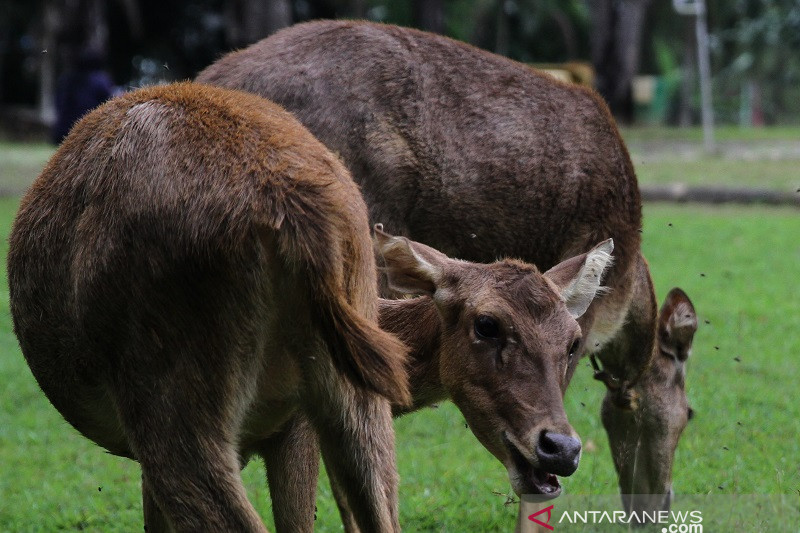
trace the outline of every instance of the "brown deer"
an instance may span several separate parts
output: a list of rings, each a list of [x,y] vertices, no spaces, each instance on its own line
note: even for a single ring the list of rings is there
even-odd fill
[[[611,291],[592,305],[579,321],[583,335],[578,355],[589,354],[598,378],[608,386],[601,416],[609,437],[622,493],[646,496],[623,498],[627,511],[669,508],[674,451],[689,414],[684,385],[684,367],[696,328],[696,317],[690,301],[681,291],[671,291],[659,316],[649,268],[640,251],[641,201],[632,162],[605,104],[594,91],[557,81],[522,64],[437,35],[399,27],[355,21],[318,21],[290,27],[248,48],[223,57],[198,75],[197,81],[250,91],[280,102],[342,159],[361,187],[373,221],[380,221],[395,231],[462,259],[488,263],[499,256],[517,257],[546,269],[610,236],[615,242],[615,262],[604,281]]]
[[[56,409],[81,433],[112,453],[141,463],[145,523],[148,531],[266,531],[247,497],[238,471],[252,453],[264,456],[270,483],[277,489],[303,465],[292,461],[291,443],[315,432],[334,478],[350,501],[358,526],[365,531],[397,531],[397,480],[390,402],[401,405],[409,403],[404,344],[378,328],[376,272],[365,205],[347,170],[285,110],[255,95],[187,83],[135,91],[99,107],[76,125],[24,198],[11,234],[8,267],[12,318],[22,351],[37,381]]]
[[[379,301],[380,327],[394,334],[410,347],[408,366],[412,400],[409,405],[393,405],[395,416],[450,398],[458,405],[475,435],[505,465],[514,490],[548,500],[562,493],[557,475],[571,476],[579,464],[581,443],[564,414],[563,394],[574,367],[582,333],[576,320],[586,311],[595,295],[602,292],[601,276],[611,261],[612,241],[605,241],[588,252],[565,261],[541,274],[535,266],[509,259],[486,265],[452,259],[428,246],[384,233],[380,225],[376,226],[376,249],[383,259],[390,289],[420,298]],[[273,505],[280,530],[295,531],[311,529],[317,481],[319,451],[312,434],[291,442],[292,462],[298,466],[271,496],[283,500],[290,494],[293,505]],[[348,531],[360,530],[352,515],[348,493],[332,478],[334,493]]]
[[[507,259],[487,265],[452,259],[425,245],[383,233],[380,226],[376,228],[377,251],[384,259],[389,288],[398,292],[423,298],[380,301],[380,326],[395,334],[411,348],[408,368],[412,397],[411,405],[395,405],[394,413],[399,415],[452,397],[475,435],[508,468],[509,478],[516,492],[556,497],[561,491],[556,475],[572,475],[578,465],[581,446],[564,413],[562,398],[575,363],[582,335],[576,319],[583,315],[600,289],[602,274],[611,262],[612,241],[608,239],[588,252],[564,261],[541,275],[535,266]]]
[[[517,493],[538,494],[540,499],[554,498],[562,492],[557,475],[570,476],[578,467],[581,445],[564,412],[562,397],[578,359],[581,331],[576,320],[585,313],[595,296],[602,291],[600,285],[603,273],[611,262],[612,240],[605,241],[588,252],[562,262],[541,275],[534,266],[510,259],[486,265],[454,260],[425,245],[383,233],[380,227],[376,228],[376,249],[384,261],[389,289],[402,294],[423,296],[409,300],[380,300],[380,327],[395,334],[411,348],[408,365],[412,404],[394,406],[395,416],[410,412],[449,398],[458,406],[475,436],[507,469],[510,482]],[[345,492],[334,484],[334,490],[348,531],[356,531]]]

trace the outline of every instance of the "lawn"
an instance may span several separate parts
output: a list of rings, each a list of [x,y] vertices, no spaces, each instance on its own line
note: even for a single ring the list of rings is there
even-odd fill
[[[750,187],[796,193],[800,187],[800,173],[798,169],[800,158],[766,159],[744,160],[730,158],[705,156],[693,159],[681,160],[677,159],[645,160],[634,153],[632,155],[640,185],[665,185],[679,182],[691,186]]]
[[[800,141],[800,126],[778,126],[745,128],[734,125],[717,125],[714,129],[714,136],[716,140],[725,142],[732,141],[748,142],[755,141],[772,141],[795,140]],[[685,128],[654,126],[621,127],[622,134],[627,143],[662,141],[684,141],[703,142],[703,129],[699,126]]]
[[[661,185],[679,182],[691,185],[734,187],[754,187],[795,193],[800,187],[800,173],[796,172],[800,157],[800,127],[744,128],[725,126],[716,128],[717,153],[709,155],[702,151],[702,132],[700,128],[664,128],[658,127],[626,128],[622,131],[642,185]]]
[[[16,194],[25,189],[39,173],[55,149],[52,145],[46,144],[4,142],[0,140],[0,195],[6,196]]]
[[[663,295],[673,286],[682,286],[694,300],[701,322],[688,372],[688,395],[697,415],[688,427],[678,451],[673,481],[679,502],[681,495],[796,495],[800,488],[799,449],[800,411],[795,390],[800,379],[800,315],[798,311],[800,262],[800,218],[794,209],[645,206],[644,242],[659,295]],[[81,437],[64,422],[41,394],[22,358],[11,329],[3,259],[0,298],[0,531],[141,531],[141,515],[138,465],[109,455]],[[398,463],[401,476],[401,521],[406,531],[512,531],[518,506],[507,503],[510,490],[504,469],[477,443],[454,406],[446,404],[397,420]],[[568,494],[607,495],[616,501],[616,478],[598,413],[603,391],[587,367],[577,374],[566,396],[567,411],[586,448],[578,473],[562,481]],[[270,526],[270,501],[261,465],[253,461],[243,472],[249,496]],[[341,525],[325,479],[320,483],[318,531],[341,531]],[[0,256],[5,258],[7,235],[18,200],[0,198]]]

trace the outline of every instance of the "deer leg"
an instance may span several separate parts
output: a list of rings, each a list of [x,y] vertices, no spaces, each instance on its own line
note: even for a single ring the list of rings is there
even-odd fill
[[[163,523],[153,511],[155,507],[160,509],[165,520],[178,532],[267,532],[260,518],[248,500],[240,475],[239,457],[235,446],[235,404],[238,400],[235,390],[221,390],[223,381],[213,374],[201,371],[189,362],[202,358],[199,353],[175,356],[176,364],[155,369],[159,374],[159,379],[152,379],[153,365],[142,371],[141,366],[123,365],[112,382],[117,412],[134,456],[140,464],[145,482],[145,506],[150,518]],[[227,380],[231,387],[242,384]],[[126,354],[125,363],[134,358]]]
[[[152,517],[153,502],[176,531],[262,532],[267,532],[259,517],[247,499],[239,473],[238,458],[234,450],[220,438],[209,435],[196,435],[166,430],[151,434],[151,438],[132,438],[132,447],[141,466],[150,502],[146,502],[148,514]]]
[[[235,454],[196,442],[175,453],[171,461],[153,460],[141,456],[143,474],[149,480],[148,485],[152,487],[152,497],[178,532],[186,531],[267,532],[247,498],[238,472],[238,466]]]
[[[335,477],[329,476],[332,492],[338,507],[345,531],[348,533],[359,533],[359,529],[349,505],[344,488],[338,484]]]
[[[305,416],[297,413],[282,429],[278,434],[272,436],[260,445],[259,453],[264,459],[273,507],[273,515],[277,532],[311,532],[314,528],[316,493],[319,470],[319,446],[316,434]]]
[[[235,451],[207,436],[189,435],[166,435],[162,433],[153,435],[151,442],[138,438],[132,447],[142,467],[143,475],[147,481],[148,501],[145,508],[151,518],[152,502],[163,511],[162,519],[167,519],[177,532],[223,531],[228,532],[267,532],[260,519],[247,499],[239,473],[239,465]]]
[[[142,479],[142,495],[144,519],[144,528],[147,533],[170,533],[172,530],[163,513],[154,500],[153,495],[149,487],[146,479],[143,474]]]
[[[355,388],[345,383],[329,394],[326,403],[315,402],[305,408],[318,431],[322,453],[330,477],[348,502],[356,523],[361,531],[372,532],[399,531],[397,503],[397,489],[398,479],[395,466],[394,437],[390,405],[385,399],[373,393]]]

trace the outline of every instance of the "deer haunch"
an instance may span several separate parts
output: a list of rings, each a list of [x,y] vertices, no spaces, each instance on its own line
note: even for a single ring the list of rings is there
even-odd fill
[[[238,471],[249,454],[264,454],[277,508],[314,505],[314,490],[295,489],[285,481],[311,465],[297,464],[291,445],[298,439],[318,437],[334,479],[344,488],[360,528],[372,531],[397,531],[397,485],[390,403],[407,403],[406,348],[395,337],[378,329],[376,272],[365,205],[347,170],[285,110],[254,95],[187,83],[139,90],[111,101],[86,116],[74,128],[24,198],[11,234],[8,267],[12,316],[23,353],[40,386],[55,407],[78,431],[113,453],[137,460],[142,466],[145,519],[149,531],[265,531],[246,496]],[[311,530],[314,516],[288,512],[296,522],[277,524],[284,529]]]
[[[585,338],[579,352],[593,354],[605,367],[597,375],[609,386],[603,416],[623,491],[659,495],[625,504],[639,510],[661,509],[671,490],[672,461],[679,436],[687,420],[683,359],[675,358],[676,339],[662,335],[678,307],[692,308],[684,293],[671,293],[659,317],[649,270],[640,250],[641,202],[633,167],[623,142],[604,103],[593,91],[559,82],[524,65],[437,35],[393,26],[351,21],[319,21],[290,27],[246,49],[228,54],[198,75],[198,81],[250,91],[274,99],[291,111],[328,147],[339,154],[361,187],[373,221],[462,259],[489,262],[500,256],[512,256],[546,269],[610,236],[615,241],[615,263],[604,279],[610,293],[598,299],[579,320]],[[683,352],[689,353],[697,319],[681,340]],[[630,453],[629,435],[646,436],[638,440],[639,454]],[[670,427],[662,433],[649,428]]]

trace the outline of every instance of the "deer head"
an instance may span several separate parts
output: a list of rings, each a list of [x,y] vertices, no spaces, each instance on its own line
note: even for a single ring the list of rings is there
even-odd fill
[[[691,301],[681,289],[673,288],[667,296],[658,317],[655,353],[651,364],[634,388],[637,402],[627,408],[614,402],[611,395],[607,395],[602,408],[602,419],[608,433],[612,454],[619,476],[621,493],[626,511],[636,512],[641,522],[647,522],[643,513],[669,509],[672,495],[672,463],[680,436],[693,414],[687,400],[685,389],[685,364],[691,353],[693,338],[697,328],[697,316]]]
[[[384,233],[380,224],[376,228],[376,246],[384,260],[389,287],[398,292],[432,298],[441,321],[439,359],[440,379],[449,396],[460,409],[476,437],[507,469],[512,486],[516,492],[554,497],[561,491],[557,475],[569,476],[577,469],[582,444],[568,422],[563,405],[563,395],[581,349],[581,331],[577,321],[601,289],[602,274],[611,261],[612,241],[607,240],[588,252],[563,262],[543,274],[533,265],[513,260],[503,260],[487,265],[452,259],[429,246]]]

